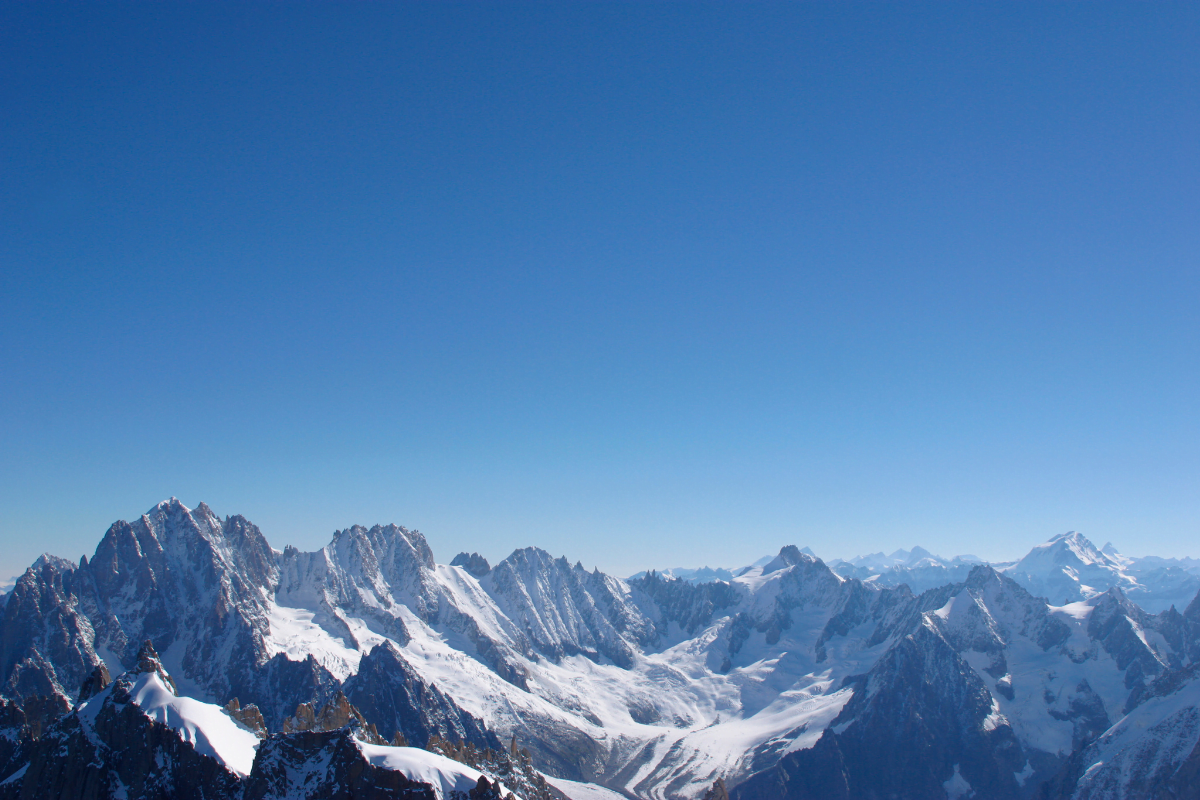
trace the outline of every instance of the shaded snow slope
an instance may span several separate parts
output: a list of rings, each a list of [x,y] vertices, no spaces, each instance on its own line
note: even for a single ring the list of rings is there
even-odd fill
[[[357,746],[367,761],[374,766],[401,772],[413,780],[432,785],[439,798],[449,798],[456,792],[466,795],[475,788],[483,773],[463,764],[436,753],[417,748],[380,746],[358,742]],[[501,784],[503,792],[508,793],[509,789]]]
[[[625,796],[608,788],[596,784],[573,781],[565,779],[548,777],[547,781],[566,796],[570,800],[625,800]]]

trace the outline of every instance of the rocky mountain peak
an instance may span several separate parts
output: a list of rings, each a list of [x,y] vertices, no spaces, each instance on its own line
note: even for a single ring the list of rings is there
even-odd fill
[[[385,526],[377,524],[369,529],[359,525],[336,532],[329,547],[340,555],[353,554],[353,558],[368,572],[378,568],[381,561],[388,562],[390,566],[398,566],[404,561],[431,571],[435,565],[432,551],[423,535],[418,531],[411,531],[405,527],[390,524]]]
[[[487,574],[491,569],[487,559],[477,553],[473,552],[469,554],[465,552],[460,552],[450,563],[451,566],[459,566],[475,577],[480,578]]]
[[[48,566],[60,572],[64,572],[77,569],[78,565],[68,559],[59,557],[48,553],[44,553],[35,560],[30,568],[36,572],[41,572],[43,568]]]
[[[967,588],[983,588],[989,585],[999,584],[1000,576],[992,566],[985,564],[981,564],[972,567],[966,581]]]
[[[82,704],[92,697],[98,694],[113,682],[106,665],[101,663],[95,667],[92,673],[84,682],[80,690],[76,705]]]
[[[1200,624],[1200,591],[1188,605],[1182,615],[1190,621]]]
[[[1071,531],[1065,534],[1052,538],[1049,543],[1050,549],[1061,564],[1075,559],[1084,564],[1116,564],[1090,541],[1086,536],[1076,531]]]
[[[782,547],[778,555],[771,561],[763,567],[762,574],[766,575],[784,568],[807,562],[815,561],[817,559],[802,553],[798,547],[794,545],[787,545]]]
[[[147,639],[139,649],[136,658],[136,666],[131,672],[141,674],[157,673],[175,694],[179,694],[175,683],[163,666],[160,658],[151,641]]]

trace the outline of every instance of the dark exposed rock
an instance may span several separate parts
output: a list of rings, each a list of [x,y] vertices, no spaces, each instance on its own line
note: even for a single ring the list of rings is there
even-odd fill
[[[57,721],[69,712],[70,708],[65,698],[59,695],[36,695],[25,699],[22,707],[30,732],[30,736],[34,739],[38,738]]]
[[[81,687],[76,703],[79,704],[83,703],[100,692],[111,684],[112,680],[106,665],[102,663],[95,667],[92,673],[84,682]]]
[[[301,703],[322,704],[329,702],[339,689],[339,681],[310,654],[304,660],[291,660],[281,652],[256,669],[252,665],[232,665],[236,668],[240,666],[230,678],[229,684],[231,696],[253,700],[262,714],[269,730],[280,730],[284,719]]]
[[[496,750],[489,747],[479,748],[469,742],[451,742],[436,736],[429,741],[428,749],[471,767],[491,777],[493,783],[481,784],[475,788],[482,793],[487,791],[489,800],[499,800],[501,784],[521,796],[523,800],[561,800],[559,794],[534,767],[529,750],[519,747],[515,735],[511,739],[509,747]],[[472,800],[477,796],[472,792]]]
[[[450,563],[451,566],[461,566],[469,573],[478,578],[483,576],[490,572],[491,568],[486,558],[474,552],[470,553],[462,552],[457,555]]]
[[[728,791],[723,779],[719,778],[713,784],[711,788],[703,795],[703,800],[730,800]]]
[[[0,698],[0,783],[5,780],[28,760],[22,751],[33,739],[24,713],[20,705],[16,702]]]
[[[676,578],[664,578],[656,572],[652,571],[640,578],[630,581],[631,587],[644,593],[654,601],[662,612],[663,619],[655,621],[663,634],[672,621],[689,634],[693,634],[702,627],[710,624],[717,612],[733,607],[741,597],[730,583],[719,581],[697,584]]]
[[[1107,652],[1112,655],[1119,669],[1126,670],[1126,687],[1132,689],[1139,682],[1147,682],[1162,673],[1165,666],[1148,646],[1136,628],[1146,629],[1155,627],[1151,617],[1127,599],[1119,589],[1113,588],[1104,594],[1097,603],[1088,621],[1088,632],[1091,637],[1099,641]]]
[[[349,730],[344,728],[330,731],[302,731],[286,734],[273,734],[260,745],[251,774],[245,782],[243,800],[290,800],[303,797],[307,800],[437,800],[433,787],[408,778],[401,772],[372,765],[363,755]]]
[[[142,674],[157,673],[170,688],[172,692],[178,694],[177,688],[174,681],[167,672],[163,666],[159,656],[150,640],[146,640],[139,649],[136,658],[136,665],[132,672]]]
[[[325,732],[347,728],[353,731],[357,738],[368,743],[383,745],[387,741],[380,736],[374,724],[367,721],[359,710],[352,704],[342,692],[338,691],[333,699],[316,711],[311,704],[303,703],[298,706],[294,715],[283,720],[282,733],[307,732]]]
[[[260,738],[265,738],[268,733],[262,714],[256,705],[252,704],[242,707],[237,697],[224,706],[227,713],[244,727],[253,732]]]

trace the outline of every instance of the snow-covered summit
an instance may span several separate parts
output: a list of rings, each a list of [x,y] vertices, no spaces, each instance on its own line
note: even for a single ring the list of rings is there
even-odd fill
[[[1013,578],[1036,594],[1064,604],[1088,598],[1102,593],[1112,587],[1137,591],[1137,581],[1123,570],[1121,563],[1103,552],[1081,533],[1072,531],[1052,538],[1042,545],[1036,546],[1025,556],[1007,570]]]

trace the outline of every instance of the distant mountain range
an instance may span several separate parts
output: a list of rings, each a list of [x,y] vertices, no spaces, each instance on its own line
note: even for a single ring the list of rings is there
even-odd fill
[[[495,564],[468,552],[440,565],[421,534],[395,525],[341,529],[320,551],[274,550],[256,525],[171,499],[131,522],[113,523],[89,559],[39,558],[0,603],[0,800],[15,798],[417,798],[425,800],[498,800],[509,791],[524,800],[631,798],[731,800],[822,798],[1197,798],[1200,743],[1200,596],[1152,613],[1133,599],[1164,598],[1196,578],[1190,563],[1128,559],[1075,533],[1054,538],[1011,565],[988,565],[966,557],[944,560],[918,549],[828,564],[793,545],[717,581],[649,572],[625,581],[528,547]],[[952,578],[918,592],[914,575]]]
[[[1110,542],[1100,549],[1079,532],[1068,532],[1035,547],[1019,561],[990,563],[992,567],[1012,578],[1032,593],[1064,604],[1093,597],[1115,587],[1146,610],[1156,613],[1174,606],[1182,608],[1200,591],[1200,558],[1129,557],[1120,554]],[[844,560],[832,559],[825,563],[838,574],[882,586],[906,585],[917,593],[965,580],[975,565],[986,562],[974,555],[960,555],[946,559],[916,545],[912,550],[899,549],[889,555],[879,552]],[[701,583],[713,580],[729,580],[750,567],[730,569],[704,567],[700,569],[671,568],[655,571],[661,576]],[[751,566],[760,566],[772,557],[767,556]],[[642,578],[648,572],[639,572],[630,580]],[[808,547],[801,551],[816,556]]]

